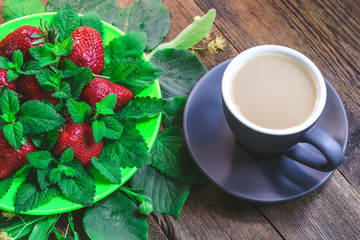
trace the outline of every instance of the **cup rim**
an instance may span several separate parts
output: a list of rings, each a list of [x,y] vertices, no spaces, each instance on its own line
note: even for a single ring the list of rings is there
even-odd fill
[[[307,57],[301,53],[293,49],[287,47],[276,45],[262,45],[253,47],[242,52],[233,59],[227,67],[223,75],[221,87],[223,101],[230,112],[236,119],[249,128],[262,133],[272,135],[286,135],[295,134],[307,129],[315,123],[320,116],[325,106],[327,93],[324,79],[320,71],[314,63]],[[233,104],[231,94],[226,94],[231,91],[233,79],[238,70],[245,62],[254,57],[270,54],[277,54],[289,57],[300,63],[310,74],[314,80],[316,88],[317,96],[314,109],[309,117],[302,123],[293,127],[285,129],[270,129],[259,126],[253,123],[248,120],[236,110],[235,104]]]

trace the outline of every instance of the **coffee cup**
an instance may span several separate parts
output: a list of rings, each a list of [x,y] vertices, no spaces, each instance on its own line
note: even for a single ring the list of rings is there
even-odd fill
[[[315,125],[325,107],[327,93],[324,78],[314,63],[300,52],[286,47],[273,45],[262,45],[244,51],[234,58],[227,67],[224,73],[222,81],[222,97],[225,116],[228,124],[237,139],[247,150],[256,155],[267,156],[284,155],[309,167],[326,172],[336,169],[344,160],[344,151],[337,141],[324,131]],[[302,142],[310,144],[319,150],[321,154],[308,148],[303,148]]]

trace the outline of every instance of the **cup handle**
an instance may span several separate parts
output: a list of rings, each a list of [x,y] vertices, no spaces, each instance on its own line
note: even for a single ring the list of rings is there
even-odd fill
[[[317,148],[321,152],[323,156],[307,150],[299,144],[295,145],[284,155],[290,158],[305,165],[323,172],[329,172],[336,169],[344,160],[345,156],[342,148],[337,141],[333,138],[327,133],[321,129],[315,126],[305,134],[301,142],[305,142],[310,144]]]

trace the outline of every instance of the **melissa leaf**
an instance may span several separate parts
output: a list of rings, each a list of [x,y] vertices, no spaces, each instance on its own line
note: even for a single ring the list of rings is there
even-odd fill
[[[163,124],[167,127],[175,126],[182,127],[183,125],[183,119],[184,111],[187,100],[187,98],[179,97],[175,97],[173,98],[169,98],[165,99],[166,103],[163,113]]]
[[[66,99],[71,97],[71,92],[70,85],[66,82],[62,82],[59,90],[55,92],[51,95],[52,97],[57,98]]]
[[[1,180],[0,181],[0,199],[7,193],[10,188],[15,177],[14,173],[13,175],[5,179]]]
[[[19,122],[14,122],[16,123],[11,123],[4,126],[3,128],[3,132],[4,136],[10,145],[16,149],[17,151],[20,147],[23,139],[23,125]]]
[[[92,123],[92,127],[94,139],[96,143],[99,143],[102,139],[104,137],[105,131],[105,123],[100,121],[93,121]]]
[[[6,76],[9,83],[12,82],[17,79],[20,75],[21,74],[16,71],[12,69],[9,69],[7,72],[7,76]]]
[[[99,120],[99,121],[103,122],[105,125],[104,137],[114,140],[119,139],[121,136],[123,131],[123,127],[118,121],[111,117],[104,117]]]
[[[103,154],[101,154],[98,159],[94,158],[94,156],[91,160],[91,161],[94,167],[100,171],[100,173],[113,183],[117,184],[121,184],[122,181],[121,166],[119,162],[114,156]]]
[[[50,52],[48,52],[44,46],[35,46],[31,48],[30,47],[29,51],[31,55],[34,59],[38,61],[39,66],[42,68],[44,67],[52,64],[55,63],[55,59],[54,61],[53,56]]]
[[[189,192],[190,185],[179,182],[162,174],[151,166],[144,166],[137,171],[129,181],[131,188],[140,189],[139,193],[147,196],[151,198],[154,212],[158,212],[164,214],[169,214],[174,216],[179,217],[182,207],[188,196]]]
[[[69,148],[65,150],[60,157],[59,161],[62,163],[66,163],[71,162],[74,158],[74,153],[73,148]]]
[[[59,27],[59,42],[61,42],[68,38],[79,26],[80,28],[80,19],[76,12],[70,5],[66,5],[65,8],[62,9],[56,14],[52,23],[53,26],[58,27]]]
[[[155,53],[151,59],[151,63],[155,65],[163,71],[159,79],[163,97],[166,98],[174,97],[178,96],[183,97],[187,97],[190,93],[193,88],[198,81],[207,71],[203,63],[199,59],[196,55],[188,51],[180,49],[165,49],[159,51]]]
[[[22,116],[20,120],[24,128],[24,133],[31,134],[36,134],[45,132],[50,131],[60,126],[65,121],[53,108],[46,104],[35,100],[31,100],[33,101],[28,101],[23,104],[21,108]]]
[[[113,24],[120,29],[125,32],[141,32],[146,33],[147,42],[145,51],[148,51],[156,47],[159,43],[163,41],[169,30],[171,25],[169,12],[163,4],[161,0],[136,0],[127,7],[121,10],[120,11],[114,21]]]
[[[16,52],[15,50],[12,56],[12,60],[14,65],[14,69],[17,69],[23,66],[24,61],[22,52],[20,50],[16,50]]]
[[[164,108],[166,102],[159,98],[143,97],[138,98],[138,97],[133,99],[126,104],[124,108],[120,109],[114,116],[116,119],[120,120],[124,119],[133,120],[137,120],[143,118],[151,118],[158,117]]]
[[[31,165],[39,169],[44,169],[48,167],[51,161],[55,160],[54,159],[49,151],[37,151],[35,152],[26,154],[26,156]]]
[[[175,127],[168,128],[157,138],[151,151],[152,157],[152,165],[165,175],[172,178],[182,182],[189,183],[202,183],[206,182],[204,178],[193,162],[191,157],[188,152],[185,141],[183,131],[181,128]]]
[[[89,67],[82,67],[84,68],[79,68],[79,71],[72,77],[66,80],[66,82],[70,85],[72,97],[76,100],[79,96],[85,84],[89,83],[90,81],[94,79],[94,77]]]
[[[8,21],[21,17],[37,13],[41,13],[46,11],[45,10],[42,4],[39,0],[6,0],[4,3],[4,7],[3,14],[6,21]]]
[[[37,77],[38,82],[42,88],[46,91],[54,91],[54,90],[59,88],[60,82],[60,76],[59,74],[57,75],[52,71],[49,69],[45,69],[40,72],[36,74],[36,79]]]
[[[111,239],[119,239],[119,235],[123,239],[137,239],[144,240],[148,239],[147,233],[148,227],[146,219],[139,214],[135,214],[138,212],[137,207],[134,202],[117,191],[116,192],[97,203],[92,207],[87,209],[84,215],[83,222],[84,229],[87,234],[92,240]]]
[[[3,69],[7,70],[10,69],[9,63],[10,63],[12,62],[8,59],[4,57],[0,56],[0,68]]]
[[[14,91],[6,89],[4,89],[1,94],[0,99],[0,104],[1,112],[4,114],[15,114],[19,112],[20,108],[19,100]]]
[[[76,102],[75,100],[71,99],[69,99],[66,105],[70,114],[72,118],[75,123],[82,123],[85,119],[87,117],[91,115],[92,109],[87,103],[83,102]]]

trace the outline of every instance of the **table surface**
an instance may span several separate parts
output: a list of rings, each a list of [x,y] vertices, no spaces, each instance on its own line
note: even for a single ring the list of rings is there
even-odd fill
[[[350,239],[360,239],[360,147],[360,73],[360,0],[320,0],[316,1],[298,0],[224,0],[163,0],[170,13],[172,22],[171,29],[165,41],[169,41],[179,34],[198,15],[204,15],[210,8],[216,8],[217,15],[213,29],[213,35],[224,36],[227,44],[225,50],[214,55],[207,52],[196,53],[209,69],[251,47],[263,44],[275,44],[287,46],[302,52],[313,61],[339,94],[346,108],[349,126],[349,138],[345,163],[339,167],[327,182],[315,191],[300,198],[285,202],[268,204],[247,202],[231,196],[209,183],[206,187],[193,186],[179,218],[153,213],[147,219],[149,223],[149,239]],[[77,229],[83,239],[88,239],[81,228],[82,210],[73,213],[78,222]],[[123,0],[118,2],[122,8],[129,4],[131,0]],[[59,230],[64,230],[67,224],[65,219],[60,223]],[[0,10],[4,2],[0,0]]]

